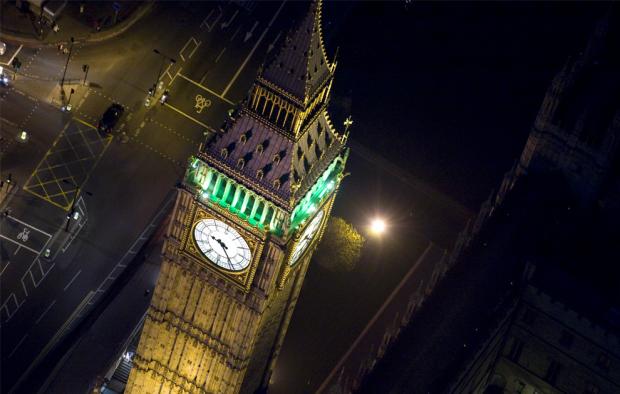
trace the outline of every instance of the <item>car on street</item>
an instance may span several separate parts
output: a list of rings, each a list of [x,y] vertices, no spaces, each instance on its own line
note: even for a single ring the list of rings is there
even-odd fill
[[[9,77],[8,75],[4,73],[4,70],[2,66],[0,66],[0,85],[4,86],[8,86],[9,81]]]
[[[99,132],[103,133],[107,133],[111,131],[115,127],[119,120],[122,116],[124,112],[124,108],[120,104],[114,103],[105,111],[101,119],[98,124],[98,128]]]

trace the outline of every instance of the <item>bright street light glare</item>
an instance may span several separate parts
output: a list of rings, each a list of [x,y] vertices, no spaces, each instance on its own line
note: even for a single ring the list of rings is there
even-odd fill
[[[371,231],[375,234],[379,235],[385,232],[386,228],[386,224],[384,220],[379,218],[375,218],[371,223]]]

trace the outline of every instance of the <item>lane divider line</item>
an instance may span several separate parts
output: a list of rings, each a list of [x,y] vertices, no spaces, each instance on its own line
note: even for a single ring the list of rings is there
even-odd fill
[[[76,279],[80,274],[82,270],[80,269],[73,277],[69,282],[63,289],[63,291],[66,291]]]

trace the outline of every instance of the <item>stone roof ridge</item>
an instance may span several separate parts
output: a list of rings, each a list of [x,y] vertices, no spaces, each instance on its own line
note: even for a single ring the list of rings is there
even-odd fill
[[[341,143],[341,144],[345,144],[348,136],[348,131],[344,134],[339,133],[336,129],[327,110],[323,110],[323,115],[328,126],[331,132],[338,138]]]
[[[299,25],[288,33],[278,52],[259,73],[261,78],[278,86],[304,103],[312,96],[325,79],[332,75],[336,65],[335,61],[330,63],[327,57],[321,27],[321,10],[322,0],[315,0],[310,3],[308,12]]]

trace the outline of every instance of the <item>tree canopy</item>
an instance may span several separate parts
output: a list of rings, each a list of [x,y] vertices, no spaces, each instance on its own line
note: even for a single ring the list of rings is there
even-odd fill
[[[328,222],[323,238],[318,246],[314,256],[315,260],[322,266],[332,271],[339,272],[347,272],[354,269],[360,257],[362,248],[365,241],[364,237],[351,224],[339,217],[331,217]]]

